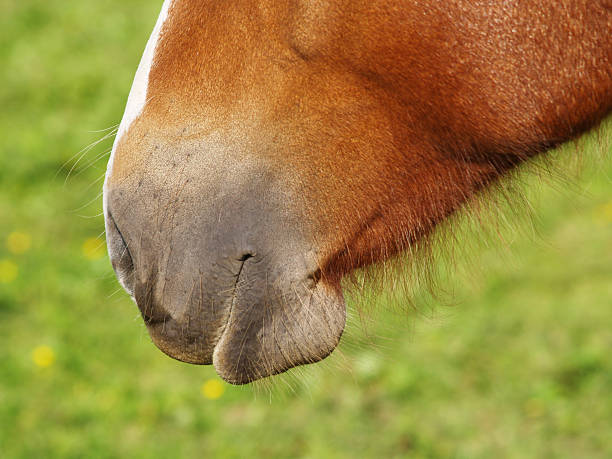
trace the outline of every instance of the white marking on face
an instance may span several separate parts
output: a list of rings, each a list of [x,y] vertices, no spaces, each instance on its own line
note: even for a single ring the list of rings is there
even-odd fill
[[[147,95],[149,80],[149,74],[152,67],[161,30],[168,17],[168,13],[171,5],[174,0],[165,0],[154,29],[149,39],[137,70],[129,95],[125,111],[117,132],[107,167],[106,177],[103,189],[103,206],[105,218],[107,213],[107,183],[112,171],[114,157],[116,149],[122,137],[128,130],[131,125],[138,117],[142,112],[147,102]]]

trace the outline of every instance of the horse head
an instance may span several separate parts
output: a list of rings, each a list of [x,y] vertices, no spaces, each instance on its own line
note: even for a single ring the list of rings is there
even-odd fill
[[[612,15],[604,2],[588,0],[506,2],[353,0],[280,2],[244,0],[234,2],[166,0],[137,72],[111,156],[104,188],[104,209],[109,253],[120,281],[138,305],[154,343],[168,355],[186,362],[213,365],[229,383],[245,383],[325,358],[337,346],[346,323],[341,280],[351,272],[396,257],[429,234],[442,221],[520,163],[574,137],[598,123],[612,108]]]

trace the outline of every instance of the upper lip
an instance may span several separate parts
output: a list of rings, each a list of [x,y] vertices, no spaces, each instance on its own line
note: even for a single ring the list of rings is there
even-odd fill
[[[232,312],[235,306],[236,300],[236,296],[240,277],[247,262],[255,256],[250,253],[246,253],[238,260],[241,262],[238,270],[236,274],[236,280],[235,280],[231,295],[231,300],[227,311],[225,320],[223,322],[222,327],[215,344],[215,349],[223,337],[226,331],[231,318]]]
[[[149,285],[142,290],[139,285],[136,289],[137,294],[135,300],[138,305],[145,323],[147,327],[163,326],[162,325],[171,327],[177,324],[174,317],[161,306],[156,304],[152,294],[154,289],[153,285]],[[214,344],[215,348],[228,330],[233,311],[236,306],[238,289],[240,288],[241,275],[249,260],[255,259],[255,255],[250,253],[246,253],[237,260],[238,262],[235,273],[235,279],[231,288],[228,287],[225,306],[223,313],[223,317],[218,324],[218,330]]]

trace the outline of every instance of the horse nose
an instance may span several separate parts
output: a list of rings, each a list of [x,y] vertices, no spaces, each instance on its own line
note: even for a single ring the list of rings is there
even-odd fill
[[[130,249],[117,224],[111,211],[107,209],[106,218],[106,235],[108,251],[112,266],[120,283],[127,292],[133,297],[134,295],[134,261]]]
[[[338,344],[345,322],[344,303],[340,289],[321,280],[316,248],[304,232],[294,210],[282,204],[287,202],[266,189],[267,183],[263,181],[241,188],[203,188],[199,182],[192,181],[180,188],[181,194],[171,187],[161,189],[157,183],[145,179],[111,184],[106,189],[106,221],[108,245],[113,266],[120,281],[138,305],[152,341],[165,353],[176,359],[195,364],[214,364],[217,371],[227,381],[239,384],[282,372],[294,366],[318,361],[327,356]]]

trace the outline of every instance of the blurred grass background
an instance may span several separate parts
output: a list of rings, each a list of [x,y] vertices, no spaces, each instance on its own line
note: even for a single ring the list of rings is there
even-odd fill
[[[612,164],[609,158],[588,169],[577,182],[579,191],[564,192],[565,184],[544,187],[538,179],[524,179],[533,198],[539,239],[511,229],[503,233],[512,254],[503,256],[498,244],[477,244],[472,264],[443,280],[456,305],[432,307],[426,295],[417,291],[412,301],[422,313],[400,307],[401,297],[390,309],[380,297],[371,323],[364,332],[354,308],[340,350],[324,363],[278,378],[273,386],[231,387],[217,378],[212,368],[191,366],[168,359],[151,344],[135,307],[117,285],[105,253],[100,191],[111,138],[101,142],[77,162],[78,152],[119,122],[131,81],[162,2],[139,0],[57,1],[5,0],[0,21],[0,416],[0,457],[262,457],[612,457]],[[557,161],[562,168],[572,151]]]

